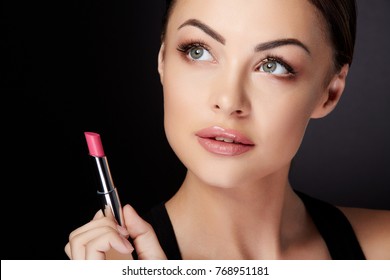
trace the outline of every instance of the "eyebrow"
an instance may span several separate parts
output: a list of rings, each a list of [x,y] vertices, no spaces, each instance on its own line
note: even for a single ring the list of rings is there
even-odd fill
[[[299,46],[309,54],[310,54],[310,50],[305,44],[298,40],[293,38],[287,38],[285,39],[279,39],[261,43],[255,46],[254,51],[257,52],[263,51],[283,46],[288,45],[292,45]],[[225,46],[226,40],[224,37],[214,30],[209,26],[202,22],[196,19],[189,19],[179,26],[178,29],[180,29],[186,26],[193,26],[198,28]]]
[[[310,53],[310,51],[308,47],[300,41],[296,39],[292,38],[289,38],[285,39],[280,39],[266,42],[258,44],[255,48],[255,52],[263,51],[275,48],[282,46],[289,45],[295,45],[300,47],[305,50],[309,55]]]
[[[179,29],[183,28],[185,26],[192,26],[197,27],[213,38],[217,41],[224,45],[226,41],[224,37],[207,25],[196,19],[189,19],[179,26],[178,30]]]

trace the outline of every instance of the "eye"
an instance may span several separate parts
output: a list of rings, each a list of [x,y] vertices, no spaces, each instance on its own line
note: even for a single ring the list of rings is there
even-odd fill
[[[195,48],[191,48],[188,54],[191,59],[196,60],[211,60],[212,58],[211,54],[205,49],[201,47],[193,47]]]
[[[281,76],[285,75],[294,74],[294,70],[290,66],[279,59],[273,58],[268,58],[264,60],[263,60],[258,68],[259,71],[275,75],[281,75]]]
[[[199,43],[191,43],[187,44],[181,45],[178,48],[179,51],[186,55],[186,59],[187,58],[193,61],[214,61],[214,59],[210,52],[208,50],[203,44]]]

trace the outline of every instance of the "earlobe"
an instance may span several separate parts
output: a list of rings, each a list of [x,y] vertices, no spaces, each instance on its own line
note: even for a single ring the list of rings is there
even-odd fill
[[[165,46],[163,42],[160,47],[160,49],[158,55],[158,72],[160,76],[160,82],[163,83],[163,72],[164,56],[164,52]]]
[[[349,65],[345,64],[338,73],[336,73],[330,81],[328,85],[325,89],[323,96],[320,101],[320,102],[313,112],[311,118],[321,118],[329,114],[335,108],[339,101],[345,88],[346,80],[349,69]]]

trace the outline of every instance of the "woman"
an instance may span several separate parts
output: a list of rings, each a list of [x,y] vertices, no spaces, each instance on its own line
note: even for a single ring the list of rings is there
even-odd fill
[[[390,212],[385,211],[332,206],[294,190],[288,181],[291,162],[299,148],[308,123],[312,119],[325,117],[335,108],[344,90],[353,55],[356,21],[356,10],[354,0],[245,0],[177,0],[169,3],[158,60],[158,68],[164,93],[164,122],[167,139],[176,154],[187,168],[186,176],[178,192],[169,200],[153,209],[141,218],[129,204],[122,208],[126,227],[119,227],[113,219],[98,212],[92,221],[72,232],[65,250],[70,259],[95,259],[130,258],[134,250],[140,259],[390,259]]]

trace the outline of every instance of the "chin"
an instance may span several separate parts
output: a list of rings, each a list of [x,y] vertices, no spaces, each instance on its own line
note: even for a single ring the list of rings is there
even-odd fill
[[[207,171],[202,173],[201,173],[199,177],[202,182],[207,186],[224,189],[233,189],[248,184],[247,180],[248,176],[244,176],[243,174],[235,174],[235,172],[225,171],[218,171],[214,170],[210,172],[210,170]]]

